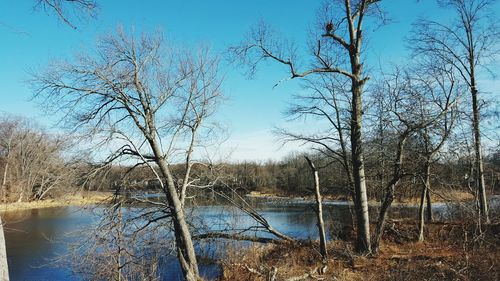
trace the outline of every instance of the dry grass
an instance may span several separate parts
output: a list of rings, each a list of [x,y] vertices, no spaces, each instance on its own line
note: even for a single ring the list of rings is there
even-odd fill
[[[0,204],[0,212],[24,210],[55,207],[70,206],[81,206],[109,202],[111,199],[113,194],[109,192],[80,192],[82,193],[70,194],[66,195],[62,197],[55,199],[49,199],[37,201],[27,202],[19,202]]]
[[[288,199],[292,198],[308,200],[314,200],[314,194],[288,194],[276,189],[268,188],[258,188],[258,190],[252,191],[248,194],[249,197],[258,198],[267,198]],[[457,190],[451,189],[449,190],[438,191],[436,195],[435,193],[432,197],[433,202],[465,202],[474,200],[474,195],[465,190]],[[410,204],[414,205],[420,203],[420,197],[397,197],[394,202],[404,204]],[[324,200],[341,201],[351,201],[350,196],[338,194],[336,195],[326,194],[322,196]],[[380,202],[374,199],[370,200],[370,204],[379,204]]]
[[[423,243],[414,242],[417,235],[412,235],[405,240],[398,236],[408,236],[409,232],[416,232],[411,224],[401,224],[386,233],[386,239],[377,256],[368,257],[356,255],[353,250],[350,242],[342,241],[334,241],[329,243],[329,259],[323,263],[318,252],[312,249],[315,245],[305,244],[300,246],[294,245],[278,245],[254,247],[246,251],[231,251],[223,265],[224,269],[222,280],[269,280],[270,276],[275,275],[275,280],[428,280],[500,280],[500,224],[491,225],[483,236],[474,236],[474,227],[457,224],[430,224],[426,232],[429,240]],[[326,265],[327,269],[326,274],[320,274],[321,269]]]
[[[441,190],[432,195],[433,202],[465,202],[474,200],[474,195],[467,191],[461,190],[450,189],[448,190]],[[420,204],[420,197],[406,197],[408,198],[403,197],[398,199],[397,202],[399,203]]]

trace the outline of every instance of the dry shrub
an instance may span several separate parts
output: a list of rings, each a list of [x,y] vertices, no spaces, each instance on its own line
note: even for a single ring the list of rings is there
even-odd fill
[[[323,263],[317,250],[318,246],[316,242],[309,242],[298,245],[261,245],[254,246],[244,251],[240,249],[233,249],[224,264],[224,275],[220,280],[267,280],[276,271],[275,280],[287,280],[293,277],[310,275],[302,280],[344,280],[348,281],[381,280],[500,280],[500,224],[492,224],[484,228],[484,233],[478,236],[473,224],[457,223],[451,224],[431,223],[426,226],[426,241],[422,243],[416,242],[416,222],[392,222],[386,231],[381,249],[377,255],[368,257],[356,255],[353,250],[353,245],[348,241],[331,241],[328,246],[329,254],[329,259]],[[326,274],[320,276],[319,271],[326,263],[327,267]]]

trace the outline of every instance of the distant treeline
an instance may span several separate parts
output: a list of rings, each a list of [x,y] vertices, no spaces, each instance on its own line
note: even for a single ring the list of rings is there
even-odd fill
[[[209,190],[213,188],[220,190],[230,189],[243,193],[257,192],[284,196],[306,196],[312,194],[313,176],[303,154],[291,155],[280,161],[267,161],[263,162],[247,161],[236,163],[224,163],[194,166],[193,172],[199,180],[195,185],[201,190]],[[473,193],[474,182],[470,182],[470,158],[459,158],[454,160],[442,161],[434,164],[434,172],[431,178],[434,191],[442,193],[445,198],[447,192],[454,190]],[[98,181],[100,186],[94,185],[90,188],[113,190],[120,188],[124,191],[131,190],[153,190],[159,188],[158,182],[149,168],[137,168],[130,172],[131,167],[115,166],[107,172],[106,177]],[[323,154],[319,153],[310,156],[319,168],[322,192],[327,195],[350,198],[350,184],[341,165]],[[385,163],[376,157],[366,157],[369,198],[380,199],[383,194],[383,188],[390,174],[389,163]],[[418,197],[421,191],[423,176],[418,158],[405,167],[407,175],[402,181],[401,188],[397,190],[396,199]],[[500,149],[486,157],[486,180],[489,193],[500,193]],[[185,168],[179,164],[172,168],[175,174],[183,174]],[[195,187],[190,192],[197,192]]]
[[[74,142],[66,135],[51,134],[28,120],[9,117],[4,117],[0,122],[0,149],[1,201],[28,201],[61,196],[79,190],[118,190],[124,192],[135,190],[157,190],[161,186],[149,168],[143,166],[134,168],[130,166],[91,164],[84,152],[74,150]],[[302,154],[295,154],[278,161],[199,164],[193,166],[192,177],[194,181],[190,192],[194,193],[212,189],[231,189],[243,193],[255,191],[268,194],[301,196],[310,194],[314,179]],[[473,193],[475,183],[469,180],[474,178],[473,157],[456,153],[456,149],[444,154],[433,164],[432,185],[436,191],[460,190]],[[392,172],[389,152],[390,144],[386,147],[375,144],[376,140],[371,141],[365,154],[369,198],[380,199],[383,194],[383,188]],[[320,151],[310,156],[319,169],[321,187],[324,194],[349,198],[351,185],[342,164],[326,152]],[[423,182],[422,160],[418,152],[419,143],[416,139],[408,143],[408,156],[404,168],[405,176],[395,198],[417,197],[420,193]],[[485,156],[486,180],[489,193],[500,193],[500,149],[496,149]],[[182,165],[175,165],[171,168],[174,174],[183,175],[186,167]],[[177,180],[180,184],[183,179],[179,176]]]

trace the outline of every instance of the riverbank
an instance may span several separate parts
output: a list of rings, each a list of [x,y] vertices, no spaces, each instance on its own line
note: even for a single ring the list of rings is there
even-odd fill
[[[315,203],[314,195],[301,196],[295,195],[286,195],[284,196],[280,194],[271,192],[266,192],[252,191],[245,196],[252,199],[282,202],[305,203]],[[470,193],[465,191],[449,190],[450,191],[435,193],[432,197],[434,203],[461,202],[469,202],[474,200],[474,196]],[[342,195],[338,196],[330,195],[324,195],[323,200],[324,204],[333,204],[341,202],[346,203],[353,201],[350,197]],[[393,205],[414,205],[420,203],[420,198],[412,197],[414,198],[395,198]],[[369,200],[369,204],[375,206],[381,203],[372,199]]]
[[[391,227],[386,231],[383,243],[377,256],[360,256],[355,253],[351,240],[335,240],[328,243],[329,258],[325,261],[319,256],[317,241],[298,245],[272,245],[256,246],[246,251],[231,251],[223,264],[223,275],[221,280],[315,280],[342,280],[346,281],[383,280],[500,280],[500,223],[485,226],[485,232],[478,235],[473,224],[430,223],[425,227],[426,241],[418,244],[415,225],[411,222],[390,222]]]
[[[81,206],[99,204],[104,203],[108,203],[112,198],[113,194],[110,192],[100,192],[96,191],[86,192],[87,191],[73,194],[69,194],[59,198],[41,200],[37,201],[26,202],[22,202],[4,203],[0,204],[0,212],[5,212],[34,209],[47,208],[70,206]]]

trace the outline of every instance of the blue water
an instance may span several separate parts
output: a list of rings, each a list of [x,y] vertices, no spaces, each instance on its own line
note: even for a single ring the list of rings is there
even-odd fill
[[[69,243],[77,243],[81,237],[78,231],[85,230],[89,232],[99,221],[104,208],[90,209],[84,209],[77,207],[59,207],[11,212],[2,214],[5,232],[10,276],[12,281],[75,280],[83,280],[83,275],[73,272],[69,266],[61,266],[61,261],[55,262],[58,258],[67,259]],[[267,203],[257,204],[259,211],[273,227],[290,236],[307,239],[317,239],[317,231],[315,215],[311,205],[303,202],[281,203]],[[200,232],[212,230],[245,229],[255,225],[249,217],[233,207],[218,206],[200,206],[195,208],[189,213],[192,223]],[[325,220],[327,224],[327,233],[331,235],[351,225],[351,206],[342,202],[338,204],[331,203],[325,205]],[[469,212],[472,208],[456,205],[436,204],[434,210],[436,220],[447,220],[463,216],[465,212]],[[163,261],[164,268],[160,270],[162,280],[181,280],[180,268],[174,256],[166,255]],[[196,246],[200,254],[209,258],[219,258],[223,255],[224,245],[217,242],[214,249],[213,244],[205,243]],[[220,273],[220,268],[215,262],[200,263],[200,272],[206,279],[215,279]],[[412,206],[396,206],[391,209],[391,216],[399,218],[416,217],[416,208]],[[491,202],[491,210],[499,210],[500,200],[497,198]],[[271,237],[268,233],[258,232],[250,233],[265,237]],[[130,214],[138,211],[133,209],[127,209]],[[243,247],[245,243],[239,243],[236,247]],[[377,215],[372,210],[370,214]]]

